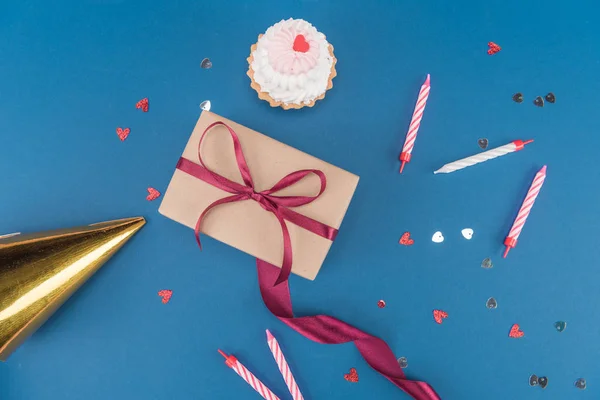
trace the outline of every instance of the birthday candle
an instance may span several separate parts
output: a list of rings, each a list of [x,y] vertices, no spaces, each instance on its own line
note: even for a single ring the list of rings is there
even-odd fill
[[[505,239],[504,244],[506,248],[503,256],[505,259],[510,249],[515,247],[517,243],[517,240],[521,232],[526,220],[537,197],[546,177],[546,166],[544,165],[536,174],[524,200],[507,237]]]
[[[413,114],[405,140],[403,148],[399,158],[401,162],[400,173],[402,173],[405,163],[410,162],[413,148],[423,114],[430,91],[430,75],[428,74],[426,79],[420,90]]]
[[[271,351],[279,369],[289,390],[292,395],[293,400],[304,400],[303,396],[300,391],[298,386],[281,349],[277,341],[270,331],[266,329],[268,345]]]
[[[446,164],[434,172],[434,174],[443,173],[449,173],[489,160],[517,151],[522,150],[526,144],[533,142],[533,140],[529,140],[524,142],[521,140],[516,140],[505,145],[468,157]]]
[[[226,365],[233,369],[237,374],[241,377],[256,391],[266,400],[281,400],[269,389],[255,376],[242,364],[232,355],[227,356],[225,353],[218,349],[218,351],[221,355],[226,358]]]

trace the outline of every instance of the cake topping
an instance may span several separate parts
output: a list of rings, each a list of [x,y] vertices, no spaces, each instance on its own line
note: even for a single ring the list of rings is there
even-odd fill
[[[330,86],[330,77],[335,76],[333,49],[326,39],[325,35],[317,31],[315,27],[306,21],[299,19],[288,19],[279,22],[268,28],[264,34],[260,36],[250,58],[253,83],[258,86],[261,93],[266,93],[276,102],[298,105],[313,105],[315,100],[322,98],[325,92]]]
[[[309,44],[306,40],[304,35],[300,34],[296,36],[294,41],[293,46],[294,51],[299,52],[305,53],[310,49],[310,45]]]

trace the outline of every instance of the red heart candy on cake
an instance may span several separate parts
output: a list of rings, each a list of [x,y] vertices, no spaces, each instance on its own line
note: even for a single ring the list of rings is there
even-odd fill
[[[414,244],[414,240],[411,238],[410,237],[410,232],[405,232],[401,237],[399,241],[399,244],[409,246]]]
[[[518,324],[514,324],[511,328],[511,329],[509,333],[509,337],[514,338],[520,338],[524,336],[524,333],[521,329],[520,331],[520,327]]]
[[[355,383],[359,381],[359,377],[358,376],[357,371],[355,368],[351,368],[348,374],[344,374],[344,379],[350,382],[351,382]]]
[[[443,320],[444,319],[448,317],[448,313],[444,311],[440,310],[434,310],[433,313],[434,319],[436,323],[441,324]]]
[[[148,201],[152,201],[159,197],[161,194],[159,191],[151,187],[150,187],[148,188],[147,188],[149,195],[148,193],[147,199]]]
[[[309,44],[306,40],[304,36],[305,35],[298,34],[300,35],[297,35],[294,41],[293,47],[294,51],[306,53],[310,48]]]
[[[118,127],[116,130],[116,132],[120,140],[123,141],[127,138],[130,132],[130,128],[122,128]]]

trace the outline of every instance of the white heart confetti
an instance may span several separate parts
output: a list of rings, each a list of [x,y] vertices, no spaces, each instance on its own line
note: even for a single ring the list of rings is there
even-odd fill
[[[439,231],[436,231],[432,237],[432,241],[435,243],[440,243],[444,241],[444,238],[441,232]]]
[[[470,240],[472,237],[474,232],[473,231],[471,228],[464,228],[466,229],[462,229],[461,232],[464,238],[468,240]]]
[[[200,108],[205,111],[210,111],[211,105],[211,104],[210,100],[205,100],[200,104]]]

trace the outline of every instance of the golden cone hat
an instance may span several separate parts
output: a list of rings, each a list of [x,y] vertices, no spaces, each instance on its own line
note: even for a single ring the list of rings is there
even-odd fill
[[[0,360],[4,361],[21,343],[39,327],[90,277],[126,242],[146,223],[143,217],[131,218],[99,223],[82,227],[29,234],[8,235],[0,238]]]

